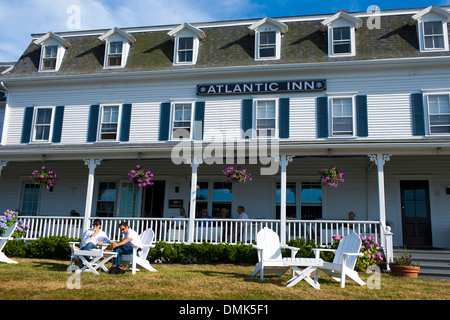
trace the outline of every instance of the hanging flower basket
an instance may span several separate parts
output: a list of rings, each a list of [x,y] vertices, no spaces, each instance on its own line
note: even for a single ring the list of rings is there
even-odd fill
[[[129,181],[138,184],[139,187],[144,187],[148,185],[152,185],[154,184],[153,179],[153,174],[150,170],[145,168],[145,167],[138,165],[136,165],[136,169],[132,169],[128,174],[129,178]]]
[[[223,174],[225,175],[225,181],[228,182],[234,182],[243,183],[252,181],[251,173],[250,173],[245,169],[239,168],[241,167],[235,167],[231,166],[223,170]]]
[[[49,169],[42,165],[41,169],[35,170],[32,172],[32,176],[31,177],[34,183],[38,185],[39,185],[40,188],[51,189],[58,178],[57,173],[52,170]]]
[[[339,169],[335,167],[327,167],[322,169],[317,173],[320,175],[321,181],[322,184],[331,187],[333,187],[337,188],[339,182],[344,182],[344,172]]]

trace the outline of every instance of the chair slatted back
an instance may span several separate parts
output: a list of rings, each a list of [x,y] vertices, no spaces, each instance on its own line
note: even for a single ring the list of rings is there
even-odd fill
[[[342,264],[343,260],[343,256],[342,253],[357,253],[360,251],[361,243],[361,239],[356,233],[351,233],[343,238],[339,243],[333,262],[335,264]],[[352,270],[353,270],[357,260],[358,256],[350,256],[347,261],[346,266]]]
[[[11,236],[15,230],[18,224],[16,223],[15,223],[9,227],[1,236],[2,237],[8,238],[11,237]],[[0,253],[5,246],[8,239],[3,239],[1,240],[0,241]]]
[[[140,236],[141,241],[143,245],[151,245],[155,237],[154,231],[151,229],[145,229]],[[140,253],[140,257],[144,259],[146,259],[150,249],[150,247],[143,247],[141,252]]]
[[[257,246],[263,248],[263,255],[262,260],[282,260],[281,246],[280,241],[278,234],[271,229],[265,227],[258,232],[256,238],[256,242]]]

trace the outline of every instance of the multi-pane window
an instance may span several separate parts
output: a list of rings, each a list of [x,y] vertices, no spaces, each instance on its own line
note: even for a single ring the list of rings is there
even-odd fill
[[[347,54],[351,53],[351,38],[350,27],[336,27],[332,29],[332,42],[333,54]]]
[[[428,109],[429,125],[429,129],[431,134],[450,134],[450,114],[449,95],[428,95]]]
[[[276,100],[256,100],[256,137],[276,137]]]
[[[58,46],[44,46],[43,49],[42,70],[55,70],[56,68],[56,62],[57,58]]]
[[[276,56],[276,32],[274,31],[270,31],[266,32],[260,32],[259,35],[259,58],[274,57]]]
[[[114,213],[116,198],[116,182],[100,182],[99,185],[96,214],[99,217],[113,217]]]
[[[353,109],[352,98],[334,98],[331,100],[332,106],[332,132],[333,136],[346,135],[353,135]]]
[[[102,111],[101,123],[100,130],[100,140],[116,140],[117,136],[118,128],[119,110],[119,106],[103,106]]]
[[[183,138],[188,139],[190,138],[191,128],[191,118],[192,104],[175,104],[173,110],[173,122],[172,139],[179,139]]]
[[[39,185],[32,183],[24,183],[23,188],[22,198],[21,205],[21,214],[25,216],[33,216],[38,215],[39,209],[39,198],[40,190]]]
[[[34,128],[34,132],[33,141],[49,141],[51,128],[52,118],[52,114],[53,108],[37,108],[35,114]]]
[[[111,42],[110,44],[109,42],[108,61],[108,66],[121,66],[122,62],[122,51],[123,43],[121,42]]]
[[[232,203],[232,183],[220,182],[213,182],[213,199],[211,216],[215,218],[220,216],[220,210],[224,208],[227,210],[227,214],[230,215]]]
[[[193,45],[194,40],[193,37],[182,37],[178,38],[178,43],[177,62],[180,63],[189,63],[193,62],[193,53],[194,49],[193,48],[194,43]]]
[[[303,182],[301,192],[301,220],[309,220],[322,218],[322,191],[320,182]]]
[[[433,21],[431,22],[423,22],[424,41],[424,45],[425,49],[444,49],[444,35],[442,22],[438,21]]]
[[[296,198],[297,200],[296,191],[296,184],[295,182],[293,183],[287,183],[286,186],[286,217],[291,218],[296,218],[297,216],[297,208]],[[281,197],[281,187],[280,183],[277,183],[276,188],[276,219],[280,219]]]

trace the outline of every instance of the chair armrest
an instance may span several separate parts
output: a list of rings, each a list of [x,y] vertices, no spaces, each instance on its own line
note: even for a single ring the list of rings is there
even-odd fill
[[[315,252],[315,258],[319,258],[320,256],[320,252],[323,251],[332,252],[336,252],[336,249],[319,248],[314,248],[311,250]]]
[[[346,252],[342,253],[343,255],[348,256],[362,256],[365,254],[358,252],[360,253],[344,253]]]
[[[14,238],[12,237],[1,237],[0,235],[0,240],[14,240]]]
[[[263,248],[259,247],[256,245],[252,245],[253,248],[257,250],[263,250]]]
[[[291,258],[295,258],[295,256],[300,249],[300,248],[284,245],[282,246],[281,247],[281,248],[286,249],[292,250],[291,251]]]

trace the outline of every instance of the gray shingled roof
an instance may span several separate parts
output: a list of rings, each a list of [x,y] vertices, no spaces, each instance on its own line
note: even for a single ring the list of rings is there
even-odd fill
[[[308,21],[286,22],[290,31],[282,38],[281,56],[280,60],[260,61],[254,61],[254,36],[250,36],[247,25],[202,28],[207,38],[201,42],[196,66],[176,66],[172,65],[173,55],[173,42],[165,31],[144,32],[132,33],[137,42],[132,48],[125,67],[120,69],[102,69],[105,50],[105,45],[99,40],[97,35],[64,37],[73,45],[67,50],[59,72],[38,72],[40,52],[40,47],[32,43],[27,48],[11,72],[3,77],[42,77],[58,75],[117,73],[143,71],[170,70],[184,68],[200,68],[242,66],[265,64],[274,64],[316,63],[332,61],[364,60],[437,56],[449,56],[450,52],[420,52],[419,47],[416,27],[407,25],[411,15],[390,15],[381,17],[381,29],[369,30],[366,25],[367,18],[362,18],[363,27],[356,31],[356,56],[333,58],[328,57],[327,40],[327,33],[319,30],[320,20]]]

